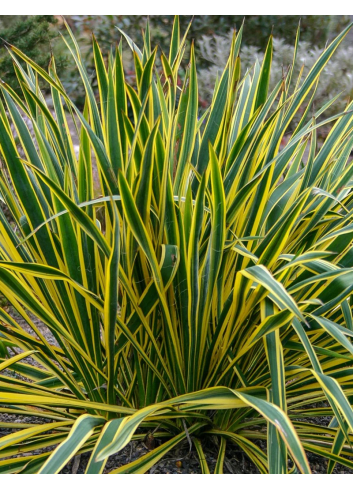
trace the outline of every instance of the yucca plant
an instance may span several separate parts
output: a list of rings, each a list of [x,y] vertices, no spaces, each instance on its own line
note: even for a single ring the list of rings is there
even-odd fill
[[[92,42],[100,93],[94,94],[75,39],[68,26],[67,45],[77,65],[87,95],[83,113],[70,101],[56,73],[54,58],[46,72],[14,46],[8,46],[23,93],[22,99],[2,80],[1,87],[4,104],[0,105],[1,196],[13,220],[8,221],[0,210],[0,290],[17,314],[0,309],[0,332],[4,349],[17,347],[13,356],[4,356],[0,364],[0,413],[44,419],[43,424],[1,422],[1,428],[18,429],[0,439],[0,473],[58,473],[76,453],[91,453],[85,473],[102,473],[108,458],[131,442],[151,435],[162,442],[137,460],[115,469],[113,473],[144,473],[181,442],[193,442],[204,474],[210,472],[203,448],[205,440],[218,440],[217,473],[222,473],[228,443],[238,445],[262,473],[311,472],[305,451],[327,458],[329,474],[338,462],[352,469],[353,415],[353,325],[351,296],[353,289],[353,195],[352,191],[353,103],[335,117],[323,118],[334,99],[315,112],[312,107],[320,73],[348,32],[348,27],[326,48],[305,79],[292,80],[292,66],[268,94],[272,55],[271,37],[263,61],[241,76],[240,48],[242,29],[233,37],[228,63],[216,85],[211,106],[199,117],[198,86],[193,45],[182,88],[178,84],[178,73],[187,44],[176,16],[168,55],[160,52],[160,64],[155,65],[158,49],[152,50],[147,25],[142,52],[125,33],[135,60],[136,87],[125,82],[122,61],[122,43],[105,58],[94,38]],[[319,149],[316,134],[325,123],[333,126],[323,145]],[[303,114],[285,145],[280,145],[295,114]],[[79,135],[79,150],[76,154],[68,123],[74,121]],[[39,87],[40,78],[50,86],[53,110]],[[328,427],[318,423],[323,416],[331,418]],[[45,324],[52,337],[44,333],[37,320]],[[100,195],[94,194],[94,184],[99,186]]]

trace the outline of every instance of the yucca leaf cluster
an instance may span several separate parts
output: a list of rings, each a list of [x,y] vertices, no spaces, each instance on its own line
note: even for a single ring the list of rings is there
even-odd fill
[[[211,105],[205,112],[199,112],[197,72],[193,44],[188,62],[183,58],[188,42],[175,17],[168,54],[152,48],[147,24],[142,50],[124,33],[124,42],[132,49],[135,66],[135,83],[126,83],[122,61],[123,43],[105,55],[93,37],[93,48],[99,91],[94,93],[75,39],[67,25],[67,46],[76,63],[87,97],[82,111],[70,100],[56,72],[53,58],[46,72],[13,45],[8,46],[23,95],[19,96],[2,80],[0,110],[1,196],[11,220],[0,210],[0,290],[14,310],[0,309],[0,334],[6,354],[0,364],[0,412],[27,418],[27,422],[0,424],[13,432],[0,438],[0,473],[58,473],[76,453],[90,453],[86,473],[102,473],[108,458],[134,440],[152,436],[161,442],[143,457],[113,471],[117,473],[145,473],[179,443],[193,441],[203,473],[210,472],[203,448],[205,440],[217,440],[218,456],[215,473],[222,473],[227,446],[235,443],[262,473],[311,472],[306,451],[328,458],[328,472],[332,472],[337,462],[352,468],[353,415],[352,268],[353,213],[352,184],[353,114],[351,102],[339,115],[325,119],[325,112],[335,100],[314,108],[315,93],[322,70],[348,32],[348,27],[327,47],[305,78],[292,79],[292,66],[269,92],[272,55],[271,37],[262,63],[243,74],[239,55],[243,28],[233,35],[228,62],[216,84]],[[320,147],[316,139],[322,126],[331,124],[331,131]],[[50,87],[52,107],[39,87],[42,80]],[[282,145],[293,118],[300,114],[300,122]],[[323,416],[331,418],[328,427],[314,421]],[[187,70],[181,86],[178,75],[181,66]],[[28,417],[45,419],[42,423],[28,423]]]

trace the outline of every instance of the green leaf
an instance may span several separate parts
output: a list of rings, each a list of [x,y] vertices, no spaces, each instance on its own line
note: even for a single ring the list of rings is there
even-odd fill
[[[96,428],[104,423],[104,418],[85,414],[80,416],[74,424],[66,440],[58,446],[42,466],[38,473],[41,474],[56,474],[66,465],[79,449],[92,434]]]

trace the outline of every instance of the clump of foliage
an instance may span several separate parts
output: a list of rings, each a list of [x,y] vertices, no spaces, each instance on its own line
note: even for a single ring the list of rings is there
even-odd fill
[[[55,17],[51,15],[37,15],[33,16],[0,16],[0,36],[1,40],[0,57],[0,78],[5,79],[8,84],[17,91],[19,91],[19,83],[16,74],[16,69],[14,68],[12,60],[5,49],[6,43],[14,44],[41,67],[43,68],[47,67],[50,58],[51,46],[50,41],[56,36],[55,31],[51,28],[57,21]],[[60,64],[64,61],[60,59]]]
[[[182,440],[193,440],[204,474],[209,470],[202,448],[206,437],[220,440],[216,472],[222,473],[227,444],[237,444],[262,473],[311,472],[305,451],[328,458],[328,472],[332,472],[337,462],[352,468],[353,324],[352,314],[353,166],[349,158],[353,145],[353,103],[342,113],[317,123],[333,101],[310,113],[320,73],[348,32],[347,28],[323,52],[306,77],[291,85],[295,58],[285,78],[280,77],[272,91],[268,90],[272,59],[272,37],[263,60],[241,76],[240,48],[242,29],[231,40],[229,60],[218,82],[209,109],[199,118],[197,73],[193,46],[183,87],[178,87],[178,71],[187,43],[175,18],[168,56],[160,54],[162,73],[154,70],[157,50],[151,51],[148,25],[142,51],[126,36],[134,55],[137,87],[127,84],[122,63],[122,46],[109,53],[107,65],[96,40],[92,41],[100,93],[93,93],[77,44],[70,30],[68,44],[85,87],[86,103],[82,113],[68,97],[56,73],[54,58],[47,72],[13,45],[11,50],[24,97],[20,97],[5,83],[0,84],[6,105],[0,107],[0,147],[5,167],[0,178],[1,192],[16,224],[15,232],[0,210],[0,291],[29,326],[32,335],[4,310],[0,308],[0,331],[4,339],[24,352],[1,361],[0,368],[20,372],[22,380],[0,374],[0,412],[48,419],[42,424],[23,423],[20,430],[0,438],[0,473],[57,473],[77,453],[91,452],[86,473],[102,473],[108,458],[134,440],[153,436],[162,443],[138,460],[116,469],[112,473],[144,473]],[[37,83],[40,76],[50,85],[55,113],[50,112]],[[280,146],[287,128],[308,98],[309,102],[287,144]],[[80,134],[79,154],[75,153],[67,122],[73,116]],[[321,148],[317,145],[317,128],[332,122],[333,127]],[[98,171],[101,195],[93,197],[93,167]],[[14,125],[24,155],[21,159],[9,124]],[[48,338],[32,318],[41,319],[53,336]],[[331,417],[328,427],[314,421],[320,416]],[[260,439],[268,443],[266,451],[255,443]],[[22,115],[33,125],[33,138]],[[45,450],[17,458],[18,453]],[[19,424],[6,422],[7,428],[19,428]],[[23,361],[30,355],[38,364]],[[25,71],[18,60],[26,62]]]

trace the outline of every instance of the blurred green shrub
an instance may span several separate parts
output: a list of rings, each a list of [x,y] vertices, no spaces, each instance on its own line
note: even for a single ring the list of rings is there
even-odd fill
[[[0,18],[0,36],[1,40],[0,47],[0,78],[3,79],[17,91],[19,86],[15,73],[11,57],[7,53],[4,41],[14,45],[21,50],[43,68],[47,68],[49,62],[51,50],[51,40],[57,35],[55,31],[52,27],[57,23],[57,19],[52,15],[19,16],[13,15],[2,15]],[[63,58],[58,59],[59,69],[63,64]]]

